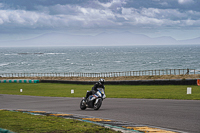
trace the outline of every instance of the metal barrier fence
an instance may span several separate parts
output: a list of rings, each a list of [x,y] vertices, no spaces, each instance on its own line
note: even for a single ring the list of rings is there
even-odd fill
[[[17,79],[13,80],[9,79],[10,80],[0,80],[0,83],[39,83],[39,80],[23,79]],[[0,131],[0,133],[1,133],[1,132]]]
[[[117,72],[113,72],[95,73],[88,73],[74,72],[56,73],[0,73],[0,77],[112,77],[129,76],[154,76],[171,75],[179,75],[194,74],[198,74],[199,71],[197,71],[194,69],[163,69],[161,70],[149,70],[133,71]]]

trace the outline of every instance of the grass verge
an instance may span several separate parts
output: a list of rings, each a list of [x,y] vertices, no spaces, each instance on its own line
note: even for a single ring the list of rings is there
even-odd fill
[[[175,99],[196,100],[200,100],[200,87],[196,85],[189,86],[185,85],[135,85],[137,86],[131,85],[106,85],[106,94],[107,98],[133,98],[154,99]],[[91,90],[92,86],[93,85],[86,85],[64,84],[42,83],[35,84],[19,83],[1,83],[0,86],[0,94],[9,94],[22,95],[41,96],[62,97],[84,97],[85,95],[87,90]],[[191,87],[192,89],[192,94],[187,94],[187,87]],[[71,94],[71,90],[74,90],[74,94]],[[20,92],[20,89],[23,89],[23,92]]]
[[[67,133],[106,133],[116,133],[116,131],[106,128],[93,124],[80,121],[72,119],[66,119],[58,117],[50,116],[33,115],[25,113],[19,112],[14,112],[2,110],[0,110],[0,127],[14,132],[23,133]]]

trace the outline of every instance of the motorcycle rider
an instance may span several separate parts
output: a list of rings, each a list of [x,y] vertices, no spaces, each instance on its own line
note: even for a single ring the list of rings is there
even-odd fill
[[[93,86],[91,91],[89,91],[86,93],[86,97],[84,98],[85,100],[86,101],[89,96],[95,94],[97,92],[97,88],[103,88],[105,92],[104,79],[100,79],[98,83],[97,83]]]

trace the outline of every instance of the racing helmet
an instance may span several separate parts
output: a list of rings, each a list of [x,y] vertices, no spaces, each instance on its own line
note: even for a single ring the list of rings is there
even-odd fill
[[[104,79],[100,79],[99,82],[100,85],[103,85],[104,83]]]

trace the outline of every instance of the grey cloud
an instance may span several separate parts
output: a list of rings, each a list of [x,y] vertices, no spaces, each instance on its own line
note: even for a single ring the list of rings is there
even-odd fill
[[[80,11],[78,9],[79,6],[71,5],[64,5],[56,4],[58,5],[48,6],[42,6],[40,5],[35,8],[37,8],[39,12],[41,12],[51,15],[76,15],[80,13]]]
[[[192,0],[178,0],[178,3],[181,4],[187,4],[190,3],[188,4],[193,3],[195,2]]]
[[[200,6],[200,1],[198,0],[5,0],[2,3],[6,4],[9,8],[14,9],[33,10],[37,10],[37,6],[54,6],[59,4],[60,5],[76,5],[84,7],[99,8],[100,6],[101,5],[95,3],[100,3],[103,5],[113,5],[109,8],[119,7],[122,6],[126,8],[138,8],[136,9],[143,8],[152,8],[167,9],[165,8],[172,9],[177,9],[177,8],[181,10],[191,10],[200,11],[199,4]]]
[[[6,5],[10,5],[8,7],[12,9],[17,9],[32,10],[36,10],[35,6],[36,8],[38,5],[45,6],[51,6],[59,4],[61,5],[65,5],[67,4],[71,5],[82,4],[80,5],[85,4],[86,4],[90,1],[88,0],[4,0],[4,2]]]
[[[163,9],[147,8],[149,9],[143,8],[140,12],[140,14],[144,16],[157,18],[159,19],[163,19],[178,20],[184,20],[189,19],[187,18],[193,19],[195,20],[200,18],[200,12],[192,11],[193,10],[187,11],[182,12],[176,9]]]
[[[181,12],[179,10],[171,9],[165,9],[147,8],[138,9],[132,8],[123,8],[122,15],[121,17],[123,17],[127,20],[134,25],[141,24],[146,24],[146,26],[154,25],[163,26],[179,27],[184,26],[192,26],[192,23],[185,23],[189,20],[200,26],[196,20],[198,18],[200,18],[200,12],[193,11],[189,11]],[[194,18],[196,19],[193,19]]]
[[[134,8],[138,9],[143,8],[150,8],[167,9],[177,9],[181,11],[185,10],[189,10],[200,11],[199,4],[200,6],[200,1],[198,0],[127,0],[126,2],[127,4],[123,7],[128,8]]]
[[[115,0],[111,1],[101,0],[97,1],[79,0],[68,1],[64,0],[27,0],[6,0],[5,2],[0,4],[0,29],[2,29],[1,25],[6,26],[10,28],[14,27],[36,29],[51,29],[86,28],[122,28],[128,26],[132,28],[137,27],[143,28],[150,27],[154,28],[177,27],[193,27],[191,26],[200,27],[200,11],[197,7],[198,1],[196,0]],[[194,8],[190,7],[194,6]]]

